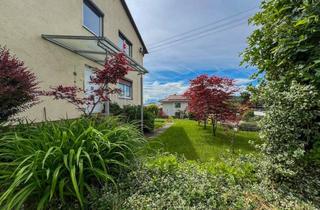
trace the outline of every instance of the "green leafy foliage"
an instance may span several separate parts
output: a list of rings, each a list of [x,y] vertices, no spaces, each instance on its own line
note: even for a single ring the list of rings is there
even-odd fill
[[[239,102],[243,104],[248,102],[249,101],[250,101],[251,94],[249,92],[245,91],[243,92],[241,92],[238,101],[239,99]]]
[[[245,121],[250,121],[253,117],[254,119],[254,111],[253,110],[249,110],[243,114],[243,118],[241,118]]]
[[[127,105],[121,108],[118,104],[114,103],[111,103],[110,108],[110,113],[117,116],[120,116],[120,118],[127,122],[134,123],[138,127],[140,126],[141,118],[141,106]],[[150,132],[154,130],[155,119],[156,115],[155,116],[152,110],[151,112],[148,108],[144,107],[144,112],[143,116],[144,120],[144,131],[146,132]]]
[[[133,165],[133,170],[122,177],[119,186],[118,191],[111,185],[107,185],[102,191],[98,190],[93,193],[90,197],[90,204],[91,209],[183,209],[201,209],[205,210],[210,209],[316,209],[317,205],[302,200],[297,196],[283,189],[275,189],[272,184],[260,170],[258,166],[264,162],[259,157],[253,156],[247,156],[234,159],[223,157],[221,159],[221,165],[204,164],[197,162],[192,162],[170,155],[163,154],[150,159],[144,160],[145,164],[139,162]]]
[[[239,130],[244,131],[258,131],[261,129],[258,127],[258,123],[253,121],[254,122],[241,122],[239,125]]]
[[[165,172],[170,172],[178,168],[179,167],[178,163],[178,159],[175,155],[167,153],[163,153],[165,154],[160,154],[156,155],[156,157],[152,159],[150,159],[146,162],[146,166],[150,168],[153,168],[158,169]]]
[[[159,114],[159,107],[155,104],[150,104],[146,106],[145,109],[150,112],[154,114],[155,117],[156,115],[156,118]]]
[[[6,133],[0,138],[0,183],[1,187],[0,194],[0,205],[1,209],[20,209],[24,204],[29,205],[29,209],[45,209],[49,202],[68,203],[77,200],[81,208],[85,208],[86,204],[85,196],[90,190],[91,185],[98,186],[104,183],[116,183],[114,178],[118,173],[121,168],[127,167],[126,162],[133,157],[135,151],[144,141],[139,132],[134,126],[127,124],[120,124],[118,120],[113,118],[103,119],[105,118],[84,118],[72,121],[48,122],[34,125],[30,124],[26,125],[18,125],[14,131]]]
[[[288,0],[264,0],[261,5],[261,11],[251,18],[250,22],[254,25],[258,26],[257,28],[248,39],[248,47],[243,54],[244,62],[254,66],[258,68],[258,73],[265,72],[266,79],[270,81],[276,81],[283,80],[289,82],[296,79],[299,83],[310,84],[320,87],[320,62],[319,58],[320,50],[319,42],[320,32],[320,2],[316,0],[298,0],[294,1]]]
[[[161,128],[162,127],[167,123],[167,119],[157,118],[155,120],[155,129]]]
[[[120,106],[116,103],[110,103],[109,108],[109,110],[111,114],[116,116],[121,114],[122,112],[122,110]]]
[[[261,121],[260,125],[262,129],[261,135],[266,140],[263,149],[264,152],[272,157],[272,161],[274,169],[277,174],[281,173],[290,176],[302,170],[300,167],[305,165],[304,164],[305,157],[319,140],[320,138],[320,124],[315,124],[318,114],[316,107],[319,107],[319,93],[314,87],[310,86],[300,85],[294,82],[290,85],[290,89],[286,91],[282,91],[282,87],[277,83],[270,83],[268,86],[264,87],[261,97],[265,99],[264,103],[267,109],[266,115]]]
[[[141,106],[133,106],[129,105],[123,107],[123,114],[128,122],[139,122],[141,118]],[[144,108],[143,119],[144,117],[144,131],[145,131],[149,132],[154,130],[154,127],[155,115],[151,112]]]
[[[270,170],[281,183],[289,178],[295,182],[291,186],[299,186],[300,178],[313,174],[312,180],[319,180],[319,176],[314,173],[306,174],[307,171],[315,171],[320,167],[316,163],[319,142],[320,120],[320,63],[319,59],[320,49],[320,1],[314,0],[263,0],[261,6],[261,11],[251,18],[250,22],[257,27],[248,39],[248,46],[243,55],[243,62],[256,67],[258,72],[254,77],[264,73],[265,80],[254,91],[254,97],[264,104],[267,111],[266,115],[261,122],[262,138],[266,143],[263,148],[264,153],[270,158]],[[309,187],[304,186],[301,190]]]

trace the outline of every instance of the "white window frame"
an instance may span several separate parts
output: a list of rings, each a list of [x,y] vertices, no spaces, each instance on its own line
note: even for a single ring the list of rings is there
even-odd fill
[[[125,79],[123,79],[124,81],[129,83],[131,84],[130,86],[121,82],[120,80],[118,83],[118,88],[122,90],[121,91],[120,95],[119,93],[119,98],[124,99],[128,99],[132,100],[133,98],[133,82]],[[125,88],[129,88],[129,91],[128,91],[130,95],[128,96],[124,95],[128,92],[124,91],[122,91],[123,90],[122,85]]]

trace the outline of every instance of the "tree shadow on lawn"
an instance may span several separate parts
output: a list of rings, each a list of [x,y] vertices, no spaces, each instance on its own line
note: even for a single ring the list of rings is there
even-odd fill
[[[168,152],[172,154],[174,154],[183,155],[186,159],[191,160],[198,160],[199,158],[198,154],[197,154],[192,142],[185,131],[184,127],[172,126],[166,132],[162,134],[158,137],[151,141],[150,140],[149,147],[150,147],[159,151],[164,152]]]
[[[153,155],[158,152],[167,152],[172,154],[183,155],[189,160],[207,161],[211,159],[215,159],[220,157],[220,155],[225,154],[231,155],[232,147],[231,139],[233,132],[227,134],[222,127],[218,127],[217,132],[215,137],[212,136],[212,128],[208,126],[206,130],[201,126],[197,126],[196,122],[182,121],[176,121],[176,123],[159,136],[149,141],[146,151],[146,154]],[[252,140],[257,142],[258,138],[257,133],[251,132],[238,132],[235,139],[234,148],[235,151],[238,155],[240,149],[242,153],[249,153],[256,152],[255,148],[247,141]]]
[[[229,132],[231,131],[226,132],[223,128],[219,127],[217,129],[216,136],[213,136],[211,127],[207,127],[205,130],[202,126],[202,128],[199,125],[199,129],[204,129],[203,130],[202,138],[205,144],[215,147],[223,148],[232,150],[232,144],[231,140],[232,140],[233,131]],[[259,143],[256,138],[248,136],[246,135],[253,135],[248,132],[237,131],[234,144],[234,150],[240,150],[244,152],[252,152],[256,151],[254,147],[249,142],[249,140],[255,141],[255,142]]]

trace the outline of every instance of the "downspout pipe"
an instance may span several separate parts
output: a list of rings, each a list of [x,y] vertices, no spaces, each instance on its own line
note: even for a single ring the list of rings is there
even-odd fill
[[[141,114],[140,112],[141,116],[141,131],[143,134],[144,122],[144,105],[143,107],[144,103],[143,90],[144,85],[143,87],[143,73],[141,73],[140,76],[140,81],[141,85],[140,92],[140,96],[141,102],[140,100],[141,108]]]

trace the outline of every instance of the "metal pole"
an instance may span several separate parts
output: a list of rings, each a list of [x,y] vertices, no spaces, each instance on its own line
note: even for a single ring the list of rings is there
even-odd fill
[[[108,116],[110,115],[110,100],[107,100],[105,103],[105,115]],[[106,55],[105,62],[107,62],[108,58],[108,50],[106,50]],[[107,98],[111,97],[109,96],[111,95],[107,95]],[[108,83],[106,86],[108,87]]]
[[[105,106],[105,115],[108,116],[110,115],[110,101],[108,101],[110,100],[106,101]]]
[[[143,123],[144,119],[144,116],[143,118],[144,113],[143,100],[143,75],[141,72],[140,77],[141,75],[140,79],[141,87],[140,93],[141,101],[141,131],[143,134],[144,121]]]

